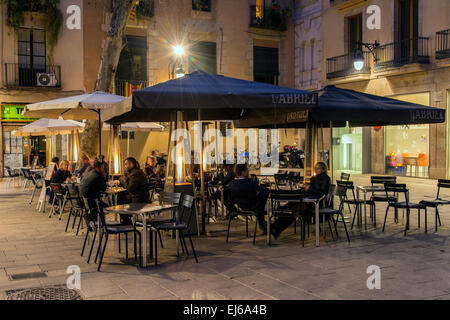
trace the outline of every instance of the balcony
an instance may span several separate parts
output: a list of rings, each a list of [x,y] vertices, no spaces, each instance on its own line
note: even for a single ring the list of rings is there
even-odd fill
[[[377,61],[374,67],[375,71],[379,71],[388,68],[400,67],[407,64],[419,63],[422,64],[429,64],[430,60],[430,53],[429,38],[425,37],[420,37],[416,38],[408,39],[380,46],[376,50]]]
[[[61,88],[61,67],[54,65],[49,66],[49,65],[42,66],[36,65],[32,66],[28,65],[13,63],[5,63],[4,70],[4,85],[7,87],[52,87]]]
[[[353,63],[353,55],[347,54],[330,58],[327,59],[327,79],[332,79],[354,75],[366,74],[370,75],[371,71],[370,62],[371,56],[371,52],[363,52],[364,60],[364,67],[360,70],[355,70]]]
[[[115,83],[115,94],[126,97],[131,96],[133,91],[136,90],[144,89],[144,88],[148,87],[148,81],[132,80],[116,80]]]
[[[283,9],[278,5],[273,4],[272,7],[257,6],[255,5],[250,6],[250,27],[268,29],[279,31],[286,31],[288,19],[290,15],[290,9],[287,8]]]
[[[443,59],[450,58],[450,39],[449,35],[450,33],[450,29],[446,29],[448,30],[441,31],[436,33],[436,59]]]

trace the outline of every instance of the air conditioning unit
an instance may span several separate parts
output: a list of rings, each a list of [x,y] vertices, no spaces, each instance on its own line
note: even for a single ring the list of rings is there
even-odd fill
[[[44,86],[53,87],[57,86],[57,81],[56,76],[55,74],[47,73],[37,73],[37,85],[40,86]]]

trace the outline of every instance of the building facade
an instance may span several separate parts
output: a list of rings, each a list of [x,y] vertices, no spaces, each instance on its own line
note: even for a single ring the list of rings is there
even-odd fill
[[[450,16],[450,1],[430,0],[322,0],[320,32],[322,36],[321,85],[333,85],[354,90],[403,100],[448,110],[450,86],[450,44],[449,40]],[[389,174],[436,178],[449,177],[449,154],[448,139],[449,127],[448,122],[441,124],[334,129],[333,136],[334,163],[335,169],[366,173]],[[363,68],[355,69],[353,62],[357,54],[364,58]],[[314,1],[299,1],[300,6],[305,6],[304,12],[315,7]],[[370,44],[380,43],[372,53],[369,51]],[[302,44],[296,37],[296,49],[301,48]],[[301,85],[296,81],[297,88],[308,88]],[[297,55],[297,68],[300,63]]]
[[[120,56],[115,82],[115,93],[127,96],[135,90],[169,80],[180,70],[187,74],[199,70],[247,80],[252,80],[290,87],[295,87],[294,48],[293,2],[288,0],[273,1],[269,0],[168,0],[164,1],[144,0],[137,2],[128,20],[126,31],[126,44]],[[0,158],[2,170],[5,165],[16,166],[27,165],[28,141],[20,138],[12,138],[11,131],[33,119],[25,119],[20,115],[13,118],[12,113],[19,114],[25,104],[86,92],[91,92],[94,88],[102,53],[102,48],[111,17],[118,0],[102,0],[98,1],[80,0],[69,1],[61,0],[58,6],[63,15],[63,23],[60,36],[51,56],[48,42],[49,32],[45,28],[44,17],[31,8],[25,14],[25,20],[17,33],[6,26],[7,4],[1,5],[0,101],[2,105],[2,130],[0,137],[3,146]],[[139,161],[145,161],[150,149],[167,150],[167,133],[129,133],[131,140],[129,154],[136,156]],[[81,9],[80,29],[70,29],[67,23],[73,22],[73,4]],[[31,143],[42,152],[46,152],[45,136]],[[174,56],[173,47],[177,45],[184,47],[184,55],[180,58]],[[109,136],[105,134],[102,143],[102,150],[107,150]],[[37,80],[43,73],[48,80],[46,86]],[[126,150],[126,138],[122,144],[122,150]],[[64,157],[64,150],[58,150],[59,154]]]

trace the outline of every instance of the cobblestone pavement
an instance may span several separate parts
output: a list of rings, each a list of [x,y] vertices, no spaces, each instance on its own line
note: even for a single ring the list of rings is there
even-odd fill
[[[39,213],[34,209],[36,203],[29,205],[30,192],[23,192],[18,188],[6,189],[4,181],[0,187],[0,299],[6,298],[6,290],[65,284],[68,276],[66,272],[68,266],[77,265],[81,270],[81,293],[84,299],[353,299],[450,299],[450,249],[447,242],[450,234],[450,206],[441,207],[442,226],[436,234],[434,230],[434,209],[428,212],[428,234],[424,234],[424,217],[422,217],[421,229],[417,229],[417,215],[412,213],[411,231],[404,238],[401,212],[400,223],[394,224],[392,212],[389,216],[385,234],[380,232],[385,210],[384,203],[377,207],[378,228],[370,226],[367,232],[357,226],[351,231],[351,244],[343,238],[333,242],[328,234],[325,242],[321,237],[321,247],[315,247],[313,227],[311,237],[302,249],[298,234],[294,234],[293,228],[287,230],[272,247],[266,246],[265,237],[258,237],[255,247],[244,235],[244,223],[234,222],[230,243],[225,243],[226,222],[207,224],[207,229],[213,231],[211,237],[194,238],[200,262],[196,264],[192,256],[175,257],[174,241],[164,235],[164,249],[159,250],[161,264],[144,269],[137,268],[131,259],[125,261],[123,251],[119,255],[116,238],[112,238],[108,246],[101,272],[97,272],[95,263],[86,264],[86,257],[81,257],[80,252],[84,235],[75,236],[74,231],[64,232],[67,215],[60,222],[56,216],[49,219],[47,214]],[[398,181],[407,183],[410,188],[412,202],[436,195],[436,181],[401,177]],[[369,290],[366,283],[369,276],[367,269],[371,264],[381,267],[381,289]],[[32,272],[44,272],[46,276],[22,280],[10,280],[10,276]],[[356,184],[367,185],[370,179],[368,175],[352,177]]]

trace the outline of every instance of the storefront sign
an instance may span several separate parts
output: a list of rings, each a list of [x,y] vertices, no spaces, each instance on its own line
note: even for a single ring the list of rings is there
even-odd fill
[[[1,120],[4,121],[33,121],[38,119],[32,118],[28,118],[23,116],[22,113],[24,109],[24,105],[23,105],[2,104],[1,107]]]
[[[429,121],[433,120],[438,121],[445,120],[445,110],[441,109],[436,109],[434,110],[425,110],[411,111],[411,117],[413,121]]]
[[[294,122],[307,121],[308,119],[308,110],[301,110],[303,111],[298,111],[287,113],[286,118],[286,122]]]

